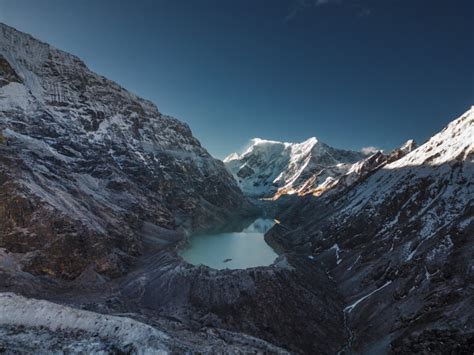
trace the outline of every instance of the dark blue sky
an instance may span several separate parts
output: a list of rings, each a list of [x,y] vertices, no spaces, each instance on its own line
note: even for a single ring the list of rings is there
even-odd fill
[[[0,20],[82,58],[91,69],[116,81],[128,89],[155,102],[161,111],[187,122],[206,148],[219,159],[233,151],[242,149],[251,137],[291,141],[301,141],[313,135],[335,147],[355,149],[370,145],[389,150],[412,137],[421,142],[474,104],[473,44],[474,0],[253,0],[75,0],[0,0]]]

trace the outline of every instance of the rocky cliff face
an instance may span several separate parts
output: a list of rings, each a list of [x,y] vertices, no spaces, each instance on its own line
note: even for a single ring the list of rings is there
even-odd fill
[[[143,239],[152,238],[167,244],[167,230],[191,231],[217,225],[249,207],[238,187],[221,162],[212,158],[193,135],[186,124],[160,113],[154,104],[129,92],[113,82],[90,71],[81,60],[0,23],[0,246],[14,253],[21,253],[24,269],[33,273],[73,278],[90,266],[100,273],[112,276],[122,274],[133,259],[141,251]]]
[[[358,152],[335,149],[323,143],[313,137],[302,143],[287,143],[258,139],[253,139],[250,147],[241,155],[234,153],[227,157],[224,162],[235,178],[244,193],[254,197],[276,197],[287,194],[303,194],[307,191],[344,174],[350,167],[352,163],[364,158],[364,154]]]
[[[391,352],[398,353],[416,352],[422,349],[435,352],[472,350],[474,335],[472,307],[474,299],[472,286],[474,279],[473,267],[474,199],[474,107],[414,151],[409,143],[389,156],[375,155],[360,163],[360,168],[345,176],[318,197],[306,194],[280,215],[282,223],[273,228],[267,238],[282,248],[315,259],[334,278],[345,299],[346,305],[343,310],[347,328],[347,343],[345,349],[363,353]]]

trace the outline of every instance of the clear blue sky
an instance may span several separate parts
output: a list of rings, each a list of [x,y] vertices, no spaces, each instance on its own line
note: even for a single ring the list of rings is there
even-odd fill
[[[230,152],[242,149],[251,137],[290,141],[301,141],[313,135],[335,147],[355,149],[370,145],[390,150],[410,137],[422,142],[474,103],[473,47],[474,0],[195,0],[0,0],[0,21],[17,28],[82,58],[91,69],[116,81],[128,89],[155,102],[161,112],[172,115],[188,123],[206,148],[216,157],[223,158]]]

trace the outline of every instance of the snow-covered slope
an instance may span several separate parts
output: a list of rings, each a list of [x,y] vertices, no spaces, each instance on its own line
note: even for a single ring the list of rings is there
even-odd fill
[[[473,179],[474,175],[474,109],[472,109],[448,125],[444,130],[432,137],[429,141],[403,157],[386,165],[375,174],[365,181],[350,195],[351,203],[341,212],[353,215],[370,208],[374,215],[383,212],[383,206],[387,207],[387,201],[401,195],[405,198],[403,209],[410,209],[418,214],[409,213],[409,218],[413,221],[419,217],[425,227],[421,229],[426,238],[443,226],[439,221],[447,220],[451,221],[456,218],[474,197]],[[441,207],[427,214],[427,209],[433,208],[433,203]],[[426,199],[422,206],[416,204],[418,199]],[[397,223],[399,217],[393,220],[389,225]],[[420,187],[421,181],[425,181],[426,185]],[[409,190],[415,194],[406,194]]]
[[[234,177],[245,194],[256,197],[268,197],[276,195],[300,193],[311,186],[317,186],[348,171],[352,163],[362,159],[364,155],[358,152],[335,149],[323,143],[313,137],[301,143],[287,143],[258,139],[253,139],[249,148],[241,155],[234,153],[228,156],[224,161],[227,167]]]
[[[472,297],[474,236],[474,106],[421,146],[402,156],[413,147],[411,142],[387,157],[373,156],[364,161],[362,174],[354,170],[318,196],[306,195],[280,216],[282,227],[278,225],[273,229],[271,239],[289,249],[305,253],[315,260],[323,262],[345,296],[347,304],[345,311],[350,337],[347,344],[360,353],[385,352],[390,345],[400,353],[413,352],[420,346],[443,354],[458,342],[459,349],[468,346],[469,340],[465,342],[458,339],[472,339],[473,330],[472,313]]]
[[[143,237],[153,236],[158,241],[165,229],[189,231],[221,223],[247,206],[243,196],[234,180],[220,161],[213,159],[194,137],[186,124],[160,113],[154,104],[129,92],[115,83],[90,71],[76,56],[63,52],[0,23],[0,230],[0,246],[25,255],[25,267],[32,272],[75,277],[92,262],[97,271],[114,275],[124,271],[131,258],[140,252]]]

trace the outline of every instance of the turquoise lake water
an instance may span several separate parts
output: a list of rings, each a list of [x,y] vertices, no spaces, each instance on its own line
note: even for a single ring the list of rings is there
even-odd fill
[[[268,244],[264,241],[264,234],[276,223],[270,219],[259,218],[242,230],[238,232],[231,232],[212,234],[204,234],[191,236],[189,240],[189,246],[180,252],[180,255],[188,262],[194,265],[202,264],[215,269],[242,269],[259,266],[269,266],[278,256]]]

